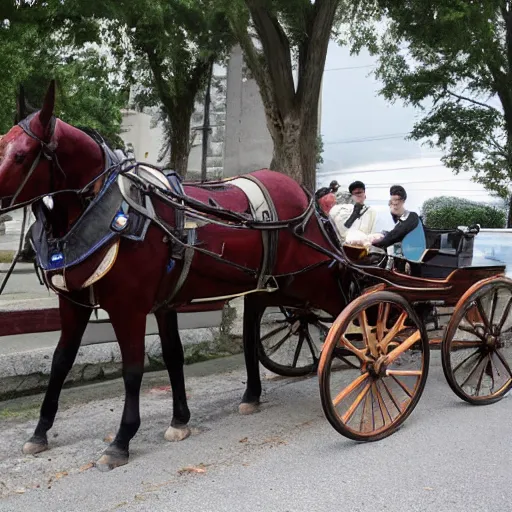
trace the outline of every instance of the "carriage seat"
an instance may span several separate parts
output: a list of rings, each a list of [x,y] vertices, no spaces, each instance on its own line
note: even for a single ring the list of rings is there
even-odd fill
[[[409,261],[422,261],[422,258],[427,248],[425,232],[424,226],[420,218],[418,224],[413,230],[406,234],[401,243],[395,245],[395,256],[402,257]]]

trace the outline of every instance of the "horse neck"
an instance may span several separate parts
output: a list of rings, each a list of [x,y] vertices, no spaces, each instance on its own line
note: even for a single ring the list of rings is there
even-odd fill
[[[58,159],[58,163],[63,172],[65,178],[60,180],[55,190],[79,190],[87,185],[104,170],[104,154],[100,146],[84,132],[61,121],[57,121],[54,138],[57,143],[56,155]],[[74,193],[58,195],[54,197],[53,220],[54,230],[62,234],[68,230],[71,224],[75,222],[85,208],[82,197]],[[58,169],[53,169],[57,176],[61,173]],[[99,179],[97,185],[101,184]]]

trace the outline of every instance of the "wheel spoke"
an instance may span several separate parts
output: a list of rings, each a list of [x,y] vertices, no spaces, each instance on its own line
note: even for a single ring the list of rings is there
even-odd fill
[[[512,372],[507,362],[504,358],[499,349],[498,348],[495,352],[495,354],[496,354],[508,373],[509,373],[510,377],[512,377]]]
[[[395,375],[391,375],[391,376],[395,382],[399,385],[406,394],[411,398],[413,397],[414,392],[410,390],[407,386],[398,379],[397,379]]]
[[[488,318],[481,301],[481,297],[476,300],[476,304],[478,312],[487,330],[490,330],[491,326]]]
[[[365,399],[364,398],[363,409],[361,415],[360,425],[359,430],[363,433],[364,429],[366,418],[366,414],[368,403],[372,396],[371,394],[371,390],[370,388],[370,392],[367,393]]]
[[[344,424],[348,423],[359,406],[361,402],[366,396],[372,384],[369,381],[358,395],[354,401],[349,408],[342,417],[341,419]]]
[[[494,325],[494,320],[496,309],[496,308],[498,301],[498,290],[500,289],[496,289],[493,294],[491,306],[490,323],[491,326]]]
[[[375,382],[373,382],[372,387],[374,388],[376,397],[377,397],[377,402],[379,409],[383,425],[384,427],[386,424],[386,419],[384,414],[384,410],[383,403],[382,403],[379,391]]]
[[[384,379],[381,381],[389,397],[396,408],[400,414],[402,413],[402,409],[400,405],[398,403],[391,391],[386,384],[385,380]]]
[[[497,380],[504,381],[504,384],[500,386],[500,388],[507,384],[511,381],[512,375],[507,365],[503,364],[503,362],[498,351],[493,351],[490,355],[492,374],[492,384],[491,391],[493,391],[495,387]]]
[[[482,383],[484,375],[490,363],[490,357],[488,353],[487,355],[484,359],[484,363],[485,363],[482,368],[482,370],[478,379],[477,385],[476,388],[476,396],[479,396]],[[492,372],[491,374],[491,379],[492,377]]]
[[[280,340],[272,347],[271,347],[267,350],[266,351],[268,355],[269,356],[275,354],[284,343],[285,341],[291,337],[291,332],[287,332],[284,337]]]
[[[359,318],[360,327],[363,335],[363,339],[367,347],[369,348],[372,355],[377,356],[378,353],[374,337],[372,336],[368,322],[366,311],[367,310],[363,310],[359,315],[358,320]]]
[[[395,361],[398,357],[410,348],[421,339],[421,335],[419,330],[417,330],[396,348],[387,355],[385,360],[388,365]]]
[[[394,421],[393,420],[391,414],[390,414],[384,399],[378,385],[380,381],[380,380],[375,382],[375,387],[378,394],[378,398],[384,420],[384,425],[386,425],[387,421],[388,417],[390,422]],[[387,416],[387,418],[386,419],[384,413],[385,412]]]
[[[349,385],[340,392],[333,401],[334,407],[337,407],[343,399],[347,396],[365,381],[369,377],[369,373],[365,371],[365,373],[361,375],[357,378]]]
[[[308,329],[305,332],[306,340],[310,350],[314,362],[315,364],[318,360],[316,347],[313,340],[312,339]]]
[[[507,319],[510,312],[510,310],[512,306],[512,297],[510,297],[503,311],[498,327],[497,334],[501,333],[502,330],[506,320]]]
[[[467,377],[465,381],[461,384],[461,388],[464,388],[471,380],[476,374],[477,371],[481,364],[487,356],[483,354],[481,354],[479,359],[475,366],[473,368],[470,373]]]
[[[389,319],[390,305],[387,301],[386,303],[380,303],[379,305],[377,325],[377,339],[379,343],[382,343],[384,337],[384,333],[387,328],[387,324]]]
[[[288,324],[281,326],[274,329],[270,332],[266,334],[261,338],[261,342],[265,341],[265,340],[274,336],[280,332],[288,328]]]
[[[471,327],[471,328],[466,327],[461,325],[458,326],[458,329],[462,331],[475,336],[479,338],[480,340],[485,342],[485,338],[484,338],[483,334],[480,334],[474,325],[468,320],[466,320],[470,323]]]
[[[477,350],[471,354],[467,357],[454,368],[453,371],[454,374],[468,361],[473,357],[476,355],[482,354],[480,350]]]
[[[350,350],[360,361],[365,362],[368,360],[368,359],[365,354],[364,350],[357,349],[344,335],[340,336],[340,340],[346,348]]]
[[[375,398],[373,392],[373,388],[370,389],[371,399],[372,417],[372,429],[374,432],[375,428],[375,409],[374,404]]]
[[[297,346],[295,351],[293,360],[292,365],[293,368],[296,368],[297,364],[303,344],[304,340],[304,335],[302,331],[299,336],[299,339],[297,343]]]
[[[398,333],[405,327],[405,323],[408,317],[407,312],[403,311],[395,324],[389,331],[384,338],[380,344],[382,351],[385,353],[389,344],[390,344]]]
[[[452,341],[452,348],[455,349],[461,349],[470,348],[481,347],[482,345],[480,341],[474,341],[459,340],[455,341]]]
[[[386,372],[386,376],[400,376],[407,377],[414,376],[419,377],[423,374],[421,370],[399,370],[387,369]]]
[[[347,359],[345,357],[356,356],[351,352],[347,354],[340,352],[343,350],[347,350],[348,352],[348,349],[343,349],[338,347],[336,348],[335,348],[333,352],[333,356],[344,362],[350,367],[355,369],[359,369],[361,367],[357,365],[356,365]]]

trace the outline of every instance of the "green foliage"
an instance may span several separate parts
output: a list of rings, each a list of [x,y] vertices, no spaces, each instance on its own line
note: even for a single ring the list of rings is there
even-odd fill
[[[316,160],[317,166],[321,165],[324,161],[323,158],[324,146],[322,134],[317,136],[316,145],[317,158]]]
[[[0,132],[4,133],[12,127],[16,108],[16,96],[19,90],[19,85],[23,83],[29,104],[34,108],[39,108],[49,82],[54,77],[57,81],[58,90],[56,114],[64,120],[72,124],[90,127],[98,130],[115,146],[120,146],[121,116],[120,110],[126,103],[126,96],[122,86],[116,79],[111,64],[92,47],[80,47],[72,46],[62,30],[54,32],[49,26],[39,23],[43,11],[34,8],[25,8],[21,19],[20,14],[15,12],[11,20],[0,27],[0,67],[3,71],[0,87]]]
[[[366,0],[365,8],[351,32],[355,50],[365,46],[380,56],[376,76],[384,83],[380,93],[389,101],[401,101],[425,112],[410,134],[413,140],[426,140],[430,146],[440,148],[444,154],[443,162],[456,173],[468,171],[474,175],[474,179],[503,198],[507,198],[512,177],[512,96],[509,91],[512,80],[512,38],[507,38],[507,31],[512,34],[512,9],[510,1],[484,0],[477,2],[470,0]],[[373,21],[384,14],[387,18],[384,31],[378,34]]]
[[[499,208],[461,198],[448,196],[442,196],[425,201],[422,206],[422,212],[424,224],[428,227],[432,228],[445,229],[456,228],[459,226],[468,226],[474,224],[479,224],[483,228],[501,228],[505,227],[506,219],[506,213],[504,209]]]

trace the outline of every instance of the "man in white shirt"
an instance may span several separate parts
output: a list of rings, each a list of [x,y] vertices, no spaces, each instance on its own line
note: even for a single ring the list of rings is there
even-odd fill
[[[364,204],[366,197],[365,186],[363,182],[359,181],[355,181],[349,185],[349,190],[353,204],[342,204],[336,205],[330,210],[329,214],[335,225],[342,239],[349,241],[350,235],[350,231],[359,238],[361,233],[368,236],[374,232],[376,220],[376,211],[372,208]]]

